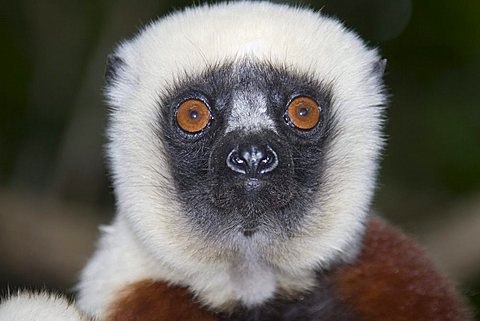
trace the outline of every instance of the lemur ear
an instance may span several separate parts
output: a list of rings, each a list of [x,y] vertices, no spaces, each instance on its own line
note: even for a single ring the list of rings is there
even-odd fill
[[[119,57],[113,54],[109,54],[106,61],[105,73],[104,78],[105,76],[105,81],[107,86],[111,85],[116,79],[118,75],[118,70],[125,64],[123,60]]]
[[[387,59],[385,58],[381,58],[380,60],[375,63],[373,69],[373,73],[379,77],[382,77],[385,72],[386,67],[387,63]]]

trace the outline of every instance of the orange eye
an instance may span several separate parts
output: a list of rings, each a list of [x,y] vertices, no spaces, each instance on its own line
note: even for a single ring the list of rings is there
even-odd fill
[[[320,119],[320,109],[316,101],[308,97],[302,96],[303,97],[298,97],[292,100],[289,105],[287,111],[288,116],[292,124],[296,127],[300,129],[306,130],[314,128],[318,123]]]
[[[181,129],[187,132],[191,133],[195,133],[200,131],[204,129],[208,124],[211,118],[210,116],[210,112],[206,104],[200,100],[196,99],[189,99],[180,104],[176,114],[176,120]]]

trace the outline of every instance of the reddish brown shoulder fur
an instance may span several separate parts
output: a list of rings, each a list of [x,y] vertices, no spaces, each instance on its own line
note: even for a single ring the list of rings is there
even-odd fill
[[[369,224],[363,241],[364,247],[358,258],[353,264],[339,268],[324,279],[319,279],[319,287],[325,286],[325,280],[332,282],[340,304],[351,310],[360,321],[409,321],[413,320],[424,321],[464,321],[473,319],[466,309],[464,304],[452,285],[438,273],[416,244],[407,237],[378,219],[372,219]],[[109,321],[214,321],[220,319],[199,304],[185,288],[172,287],[162,282],[146,280],[130,285],[119,295],[119,299],[111,306]],[[293,301],[290,308],[295,309],[295,302]]]
[[[184,288],[172,287],[165,283],[156,281],[145,280],[131,285],[125,289],[116,302],[111,306],[109,316],[106,320],[113,321],[216,321],[217,319],[209,312],[193,299],[192,295]]]
[[[463,302],[457,295],[453,286],[437,272],[429,261],[415,243],[404,235],[378,219],[374,219],[369,223],[364,240],[364,248],[354,265],[340,269],[337,273],[338,279],[338,292],[354,309],[362,320],[377,321],[383,320],[398,321],[423,320],[447,321],[459,320],[463,321],[473,319],[466,310]]]

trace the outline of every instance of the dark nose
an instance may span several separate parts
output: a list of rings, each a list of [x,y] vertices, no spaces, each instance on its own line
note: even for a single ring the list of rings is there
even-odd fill
[[[271,147],[267,145],[245,144],[241,144],[232,149],[228,155],[226,162],[228,167],[235,172],[252,176],[268,173],[274,170],[278,165],[278,157],[275,151]]]

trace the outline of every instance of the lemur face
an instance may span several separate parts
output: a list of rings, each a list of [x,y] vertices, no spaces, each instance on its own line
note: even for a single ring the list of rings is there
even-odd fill
[[[193,226],[200,227],[205,234],[216,237],[220,234],[236,237],[250,237],[258,233],[271,234],[277,238],[292,236],[304,218],[310,211],[322,180],[323,171],[322,160],[330,138],[334,133],[334,119],[330,112],[330,95],[328,86],[305,74],[252,61],[242,61],[212,67],[197,77],[185,78],[169,91],[174,94],[162,98],[160,104],[165,106],[159,116],[162,122],[160,134],[166,146],[169,163],[183,209]]]
[[[209,267],[216,264],[232,265],[242,257],[254,257],[277,269],[291,273],[329,265],[339,260],[347,260],[356,254],[374,189],[378,157],[383,142],[381,136],[382,116],[385,103],[380,58],[376,50],[368,48],[356,35],[346,29],[337,21],[310,10],[263,2],[239,2],[189,9],[153,22],[131,40],[123,43],[115,50],[107,77],[107,98],[112,111],[108,131],[108,150],[120,220],[124,220],[145,249],[160,262],[188,274],[202,264]]]

